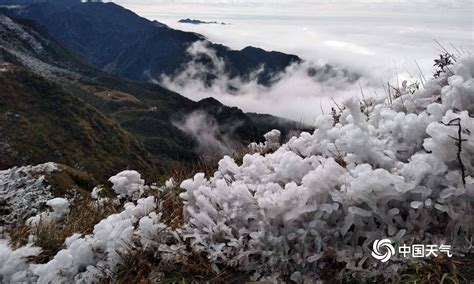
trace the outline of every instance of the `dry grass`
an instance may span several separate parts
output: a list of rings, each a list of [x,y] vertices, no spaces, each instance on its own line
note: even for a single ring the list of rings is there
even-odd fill
[[[210,263],[203,257],[196,254],[188,257],[180,256],[173,260],[172,265],[163,263],[160,260],[153,252],[147,251],[129,246],[127,252],[121,256],[122,260],[117,270],[111,273],[104,273],[105,277],[101,280],[101,283],[174,283],[244,283],[249,278],[245,274],[233,272],[229,270],[219,273],[215,272],[212,268]]]
[[[50,222],[41,224],[35,227],[31,227],[23,224],[10,229],[8,233],[10,237],[10,244],[15,248],[28,244],[29,235],[33,235],[33,245],[43,248],[43,252],[35,260],[35,262],[42,263],[51,259],[57,252],[63,248],[65,239],[76,233],[85,235],[92,233],[94,226],[103,219],[112,214],[118,212],[119,207],[110,203],[106,203],[101,205],[89,198],[83,198],[71,205],[71,212],[65,219],[59,222]]]
[[[472,267],[474,264],[474,260],[472,257],[460,258],[449,258],[444,255],[438,255],[440,256],[419,263],[415,263],[409,266],[408,268],[395,283],[405,284],[406,283],[420,284],[439,283],[449,284],[468,283],[474,283],[474,278],[470,278],[474,275],[466,274],[466,268]]]
[[[179,185],[185,180],[191,178],[198,173],[204,173],[206,177],[212,177],[218,169],[218,163],[222,157],[219,155],[214,156],[207,156],[200,159],[195,163],[191,165],[181,164],[176,165],[170,169],[167,175],[163,175],[155,179],[160,181],[163,185],[166,180],[171,177],[175,180],[175,187],[163,194],[149,193],[156,197],[159,200],[163,202],[163,209],[162,211],[164,223],[174,229],[182,226],[184,221],[183,212],[183,204],[179,195],[183,192]],[[247,153],[243,148],[239,151],[235,151],[232,156],[237,164],[242,164],[243,158]]]
[[[88,195],[91,189],[98,183],[91,174],[75,169],[65,165],[59,165],[60,171],[54,172],[47,175],[47,180],[51,188],[51,192],[56,196],[64,196],[68,194],[73,189],[78,192],[84,195]]]
[[[179,196],[181,192],[180,187],[176,187],[165,194],[162,198],[163,206],[162,211],[163,222],[167,225],[173,229],[176,229],[182,226],[184,222],[183,209],[183,205],[182,201]]]
[[[97,96],[105,100],[110,101],[124,101],[139,102],[139,100],[134,96],[130,94],[126,93],[116,90],[103,87],[99,86],[87,85],[79,83],[79,87],[84,90]]]
[[[168,178],[172,177],[175,182],[174,188],[163,193],[157,192],[149,192],[148,194],[154,196],[162,202],[163,207],[161,213],[163,214],[162,217],[164,223],[174,229],[181,227],[184,221],[183,210],[183,204],[182,199],[178,196],[183,192],[180,186],[181,182],[192,177],[197,173],[203,173],[208,177],[213,176],[217,168],[217,163],[215,159],[204,159],[204,158],[191,165],[179,164],[170,169],[168,174],[158,177],[157,179],[162,185]]]
[[[27,244],[28,242],[28,237],[30,234],[31,228],[24,224],[20,224],[22,225],[17,225],[10,228],[8,228],[7,234],[9,235],[10,239],[10,245],[15,248],[18,248]]]

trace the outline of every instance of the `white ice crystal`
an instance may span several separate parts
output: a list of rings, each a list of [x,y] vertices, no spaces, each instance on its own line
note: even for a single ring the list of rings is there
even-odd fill
[[[279,275],[298,282],[316,280],[327,266],[328,252],[334,251],[332,259],[345,265],[345,271],[365,277],[396,272],[400,258],[383,265],[369,256],[370,248],[374,240],[389,237],[396,243],[426,243],[442,241],[453,245],[454,249],[462,252],[470,248],[466,240],[472,237],[474,229],[474,201],[472,184],[474,173],[474,127],[473,108],[474,58],[461,59],[452,69],[454,74],[445,74],[426,83],[424,89],[412,94],[402,90],[400,96],[390,102],[374,99],[366,114],[361,112],[359,100],[353,98],[346,100],[339,122],[335,126],[331,115],[322,115],[317,119],[314,133],[302,133],[272,153],[264,155],[263,144],[250,144],[253,154],[246,155],[239,167],[231,157],[224,157],[219,163],[219,170],[207,180],[202,173],[180,184],[187,191],[181,195],[185,202],[186,223],[184,231],[196,252],[207,254],[211,261],[255,273],[256,279]],[[459,132],[462,140],[459,161]],[[436,229],[441,223],[445,225],[444,230]],[[452,125],[459,120],[460,126]],[[462,167],[465,175],[463,183]]]
[[[165,189],[169,189],[168,190],[173,188],[176,184],[175,180],[172,178],[168,179],[165,183]]]
[[[91,198],[95,199],[99,199],[99,197],[100,193],[104,190],[100,187],[94,187],[91,193]]]
[[[143,193],[144,189],[144,185],[145,181],[141,177],[139,173],[135,171],[126,170],[110,178],[109,181],[113,184],[112,189],[118,194],[122,196],[126,196],[137,197]]]
[[[92,234],[84,236],[76,233],[65,240],[65,248],[57,253],[49,262],[42,264],[29,264],[27,257],[39,254],[41,250],[30,245],[12,251],[4,242],[0,242],[0,279],[2,283],[15,283],[14,278],[19,282],[36,283],[96,283],[103,277],[114,271],[121,262],[128,249],[138,242],[142,245],[142,249],[148,249],[154,252],[160,252],[160,257],[165,261],[178,254],[184,255],[184,245],[180,243],[179,236],[159,220],[161,216],[156,213],[157,205],[154,196],[136,200],[136,203],[126,203],[121,213],[113,214],[101,221],[95,226]],[[65,209],[64,203],[56,200],[50,204],[58,209]]]
[[[260,153],[264,153],[269,151],[273,151],[277,150],[280,146],[281,140],[281,132],[278,130],[274,129],[264,135],[265,141],[264,143],[256,143],[254,142],[248,145],[249,150],[254,153],[258,152]]]
[[[35,73],[50,80],[59,80],[59,77],[70,76],[78,79],[81,75],[69,70],[60,64],[53,64],[45,62],[42,56],[46,47],[50,44],[45,37],[38,35],[36,31],[4,15],[0,14],[0,34],[5,34],[7,37],[0,37],[0,44],[4,50],[14,56],[18,62],[27,67]],[[61,76],[56,75],[61,74]]]
[[[31,31],[27,32],[22,25],[17,24],[9,18],[4,15],[0,14],[0,32],[5,32],[5,30],[7,30],[14,33],[20,38],[25,41],[27,41],[31,48],[37,52],[40,53],[44,51],[44,48],[41,43],[37,40],[33,31]]]
[[[0,240],[0,283],[27,283],[31,276],[31,271],[29,271],[29,266],[28,262],[30,257],[39,255],[41,252],[40,248],[29,245],[14,250],[10,248],[5,240]]]
[[[28,219],[26,223],[31,226],[36,226],[42,223],[46,223],[59,220],[66,216],[70,212],[69,205],[69,201],[64,198],[54,198],[46,202],[46,205],[51,208],[51,212],[42,212],[39,214]]]
[[[50,187],[45,180],[46,175],[60,170],[57,165],[53,163],[41,164],[43,165],[32,166],[16,167],[8,170],[0,171],[0,201],[2,201],[0,207],[4,213],[0,217],[0,224],[10,224],[18,222],[23,222],[29,217],[39,214],[42,207],[49,200],[53,198]]]

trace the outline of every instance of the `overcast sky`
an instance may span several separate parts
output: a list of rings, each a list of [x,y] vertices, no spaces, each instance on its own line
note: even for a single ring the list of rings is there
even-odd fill
[[[249,45],[296,54],[307,60],[319,63],[327,63],[344,67],[364,74],[373,83],[396,80],[397,75],[403,78],[418,77],[415,59],[429,78],[432,69],[432,59],[439,54],[439,48],[432,39],[436,39],[449,49],[453,51],[452,45],[461,50],[474,51],[473,19],[474,15],[473,0],[443,0],[437,1],[415,0],[398,1],[370,0],[337,1],[325,0],[302,1],[276,0],[188,0],[184,1],[160,0],[116,0],[115,2],[128,8],[149,19],[157,20],[177,29],[199,32],[215,42],[225,44],[237,50]],[[301,105],[291,105],[282,97],[280,105],[268,105],[264,107],[260,100],[227,98],[214,90],[198,93],[195,88],[176,90],[194,99],[212,95],[225,102],[253,111],[271,112],[295,119],[317,115],[314,110],[308,108],[308,100],[314,103],[323,101],[323,105],[328,105],[333,102],[329,98],[351,93],[349,88],[338,94],[330,88],[331,93],[324,93],[327,87],[306,85],[305,89],[297,88],[300,93],[307,93],[301,99]],[[193,25],[176,23],[179,19],[188,17],[202,20],[227,22],[232,25]],[[307,97],[317,89],[318,95]],[[291,86],[283,86],[283,90],[291,90]],[[252,93],[249,97],[262,97]],[[294,80],[288,80],[289,84],[295,84]],[[360,89],[357,84],[353,91]],[[372,88],[369,83],[367,88]]]
[[[326,16],[364,16],[368,15],[379,16],[390,16],[398,14],[414,14],[422,17],[431,16],[426,12],[436,13],[440,16],[457,15],[458,20],[460,13],[472,19],[472,1],[466,0],[366,0],[339,1],[323,0],[301,1],[279,0],[176,0],[116,0],[115,2],[131,8],[144,15],[151,16],[182,16],[191,13],[196,16],[231,17],[247,17],[251,16],[258,17],[268,16],[272,17],[291,16],[305,17]]]

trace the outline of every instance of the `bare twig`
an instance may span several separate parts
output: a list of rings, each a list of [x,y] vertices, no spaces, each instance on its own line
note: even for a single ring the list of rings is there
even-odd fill
[[[426,81],[426,79],[419,65],[415,59],[415,63],[420,73],[420,76],[422,80],[421,80],[423,87],[423,89]]]
[[[343,110],[337,103],[332,96],[330,97],[333,102],[339,110],[341,113]]]
[[[324,116],[325,112],[322,105],[322,97],[320,100],[320,109],[322,114],[323,114]]]
[[[462,147],[462,142],[467,141],[467,139],[462,139],[462,133],[461,120],[460,118],[456,118],[446,123],[440,122],[443,124],[447,126],[457,126],[458,128],[458,137],[456,137],[448,136],[452,139],[455,140],[455,145],[456,145],[458,149],[457,154],[457,158],[460,165],[461,175],[462,175],[462,179],[464,186],[466,183],[466,178],[465,167],[462,161],[461,155]]]
[[[455,51],[456,53],[457,51],[458,56],[461,57],[462,55],[462,53],[458,50],[460,49],[457,49],[450,41],[449,43],[451,46]]]

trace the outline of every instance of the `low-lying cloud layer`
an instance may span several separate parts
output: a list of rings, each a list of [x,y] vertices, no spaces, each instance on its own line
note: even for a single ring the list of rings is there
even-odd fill
[[[200,110],[199,111],[195,111],[187,115],[180,120],[172,121],[173,125],[192,137],[198,143],[196,151],[204,157],[211,158],[222,157],[222,155],[231,155],[245,145],[239,144],[232,136],[236,128],[240,126],[239,122],[237,122],[232,125],[219,125],[213,117],[204,111]]]
[[[249,0],[178,0],[174,1],[158,0],[118,0],[117,2],[150,19],[161,21],[174,28],[201,33],[211,41],[224,44],[235,49],[241,49],[248,45],[295,54],[310,62],[321,65],[328,64],[358,73],[363,76],[360,82],[338,81],[337,77],[327,82],[318,82],[307,76],[306,66],[292,66],[276,85],[269,89],[259,86],[252,81],[243,82],[235,79],[231,83],[239,88],[238,95],[229,95],[226,87],[231,79],[223,77],[212,87],[207,87],[197,80],[189,80],[200,66],[188,65],[187,72],[172,78],[161,78],[165,85],[193,99],[199,99],[212,96],[229,105],[238,106],[245,110],[279,115],[289,118],[311,122],[322,110],[329,111],[334,99],[338,101],[344,97],[360,95],[360,85],[366,94],[375,93],[384,94],[379,88],[388,81],[395,85],[405,79],[418,80],[421,76],[430,77],[432,73],[432,61],[442,50],[432,39],[436,39],[452,52],[456,49],[466,52],[474,50],[472,14],[474,10],[472,1],[458,0],[429,1],[425,0],[403,1],[396,0],[314,1],[266,0],[261,1]],[[233,22],[231,26],[177,24],[179,19],[188,17],[209,21]]]
[[[263,71],[264,66],[256,70],[250,75],[248,80],[243,80],[239,77],[230,78],[226,72],[225,62],[217,56],[214,50],[208,46],[208,41],[197,42],[188,48],[188,53],[194,60],[187,64],[185,69],[172,76],[162,76],[157,82],[166,87],[176,91],[194,100],[199,100],[209,97],[216,98],[226,105],[237,106],[249,112],[269,113],[305,123],[311,123],[320,112],[329,111],[336,101],[346,96],[355,95],[359,92],[359,83],[369,88],[369,82],[364,78],[357,80],[354,74],[349,74],[337,68],[328,68],[324,66],[320,66],[307,62],[290,66],[282,74],[275,74],[275,83],[269,88],[256,83],[258,74]],[[201,74],[210,74],[214,79],[210,85]],[[211,61],[204,65],[200,59],[204,56]]]

